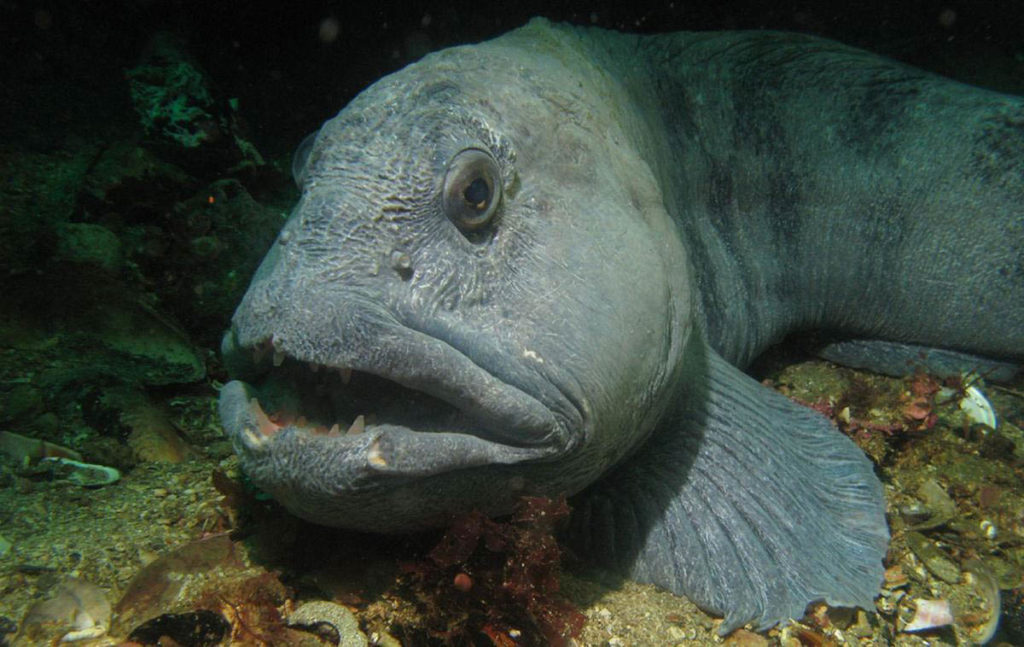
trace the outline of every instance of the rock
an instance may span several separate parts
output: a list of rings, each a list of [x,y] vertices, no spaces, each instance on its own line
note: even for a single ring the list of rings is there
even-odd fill
[[[196,63],[186,55],[184,41],[170,33],[162,32],[154,36],[141,63],[127,72],[132,101],[147,134],[164,138],[186,148],[195,148],[220,135],[217,130],[216,103],[205,76]]]
[[[13,386],[7,394],[6,405],[0,415],[5,421],[16,421],[29,418],[34,415],[38,415],[46,408],[40,390],[28,383],[21,383]]]
[[[79,452],[56,444],[7,431],[0,431],[0,453],[6,454],[17,463],[22,464],[35,462],[47,457],[60,457],[75,460],[83,460]]]
[[[170,318],[148,305],[145,300],[115,282],[99,284],[64,275],[59,285],[53,285],[48,304],[24,304],[25,311],[47,312],[50,308],[60,316],[55,325],[51,355],[55,360],[45,367],[35,383],[43,389],[59,388],[69,382],[84,382],[104,377],[127,383],[158,385],[196,382],[205,376],[205,362],[182,329]]]
[[[172,152],[183,165],[199,170],[213,162],[219,165],[243,162],[261,166],[264,161],[253,145],[243,138],[237,114],[237,100],[217,96],[206,74],[187,52],[185,42],[174,34],[162,31],[152,38],[140,63],[127,72],[132,100],[141,123],[148,135],[164,145],[165,152]]]
[[[183,647],[212,647],[219,644],[231,628],[226,619],[220,614],[206,610],[177,614],[164,614],[148,620],[133,630],[127,638],[130,642],[145,646],[157,646],[173,644]]]
[[[114,233],[102,226],[95,224],[74,222],[60,224],[56,229],[58,237],[57,251],[54,260],[95,267],[113,276],[121,270],[123,263],[123,255],[120,241]]]
[[[960,570],[956,563],[940,548],[919,532],[907,532],[906,537],[907,544],[928,570],[934,575],[947,583],[954,584],[960,580]]]
[[[910,527],[914,530],[923,530],[936,528],[945,524],[958,515],[956,505],[940,484],[935,479],[930,479],[923,482],[917,492],[918,497],[923,500],[927,514],[926,519]]]

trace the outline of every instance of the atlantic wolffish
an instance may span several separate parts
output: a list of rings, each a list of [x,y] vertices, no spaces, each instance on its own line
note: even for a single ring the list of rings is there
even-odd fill
[[[327,525],[387,533],[427,527],[472,507],[504,514],[521,495],[576,495],[572,534],[583,554],[690,597],[704,608],[724,616],[723,633],[751,620],[760,629],[802,613],[812,599],[870,608],[879,586],[888,538],[881,485],[863,454],[824,418],[759,385],[740,369],[792,330],[826,329],[851,341],[831,348],[837,359],[882,368],[928,352],[941,365],[1002,360],[1004,369],[1024,360],[1024,105],[1021,99],[967,87],[840,44],[806,36],[768,32],[632,35],[535,22],[492,41],[438,52],[372,85],[323,126],[297,161],[302,196],[236,311],[222,351],[235,379],[221,390],[220,414],[249,477],[298,516]]]

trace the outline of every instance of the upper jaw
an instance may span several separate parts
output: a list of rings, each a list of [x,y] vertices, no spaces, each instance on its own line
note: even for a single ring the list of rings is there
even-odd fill
[[[286,455],[302,461],[301,455],[336,456],[336,470],[354,481],[362,477],[430,475],[473,466],[538,460],[567,451],[571,444],[566,421],[528,393],[500,379],[445,342],[409,329],[378,336],[373,352],[353,354],[332,362],[302,354],[309,344],[283,341],[271,334],[240,336],[235,328],[225,335],[221,352],[231,375],[260,383],[259,388],[234,380],[222,388],[219,406],[223,424],[245,463],[276,462]],[[281,400],[264,410],[274,383],[295,391],[283,417],[275,416]],[[303,411],[316,389],[335,402]],[[339,411],[338,400],[349,402],[340,409],[383,406],[384,412],[368,410]],[[402,399],[376,397],[393,386]],[[357,394],[359,380],[370,383],[367,393]]]

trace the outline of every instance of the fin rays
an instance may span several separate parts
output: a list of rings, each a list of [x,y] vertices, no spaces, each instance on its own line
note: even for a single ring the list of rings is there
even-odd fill
[[[837,605],[870,606],[882,580],[882,560],[888,540],[881,486],[861,451],[821,416],[760,385],[707,350],[704,379],[689,378],[687,384],[704,386],[684,395],[677,413],[658,430],[640,453],[581,500],[572,531],[590,556],[617,564],[638,579],[653,582],[692,598],[702,608],[726,615],[719,631],[724,634],[751,620],[761,630],[788,618],[802,616],[807,604],[820,598]]]

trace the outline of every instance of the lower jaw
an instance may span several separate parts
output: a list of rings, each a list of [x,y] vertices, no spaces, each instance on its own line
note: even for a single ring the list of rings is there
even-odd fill
[[[432,428],[426,430],[388,421],[367,422],[362,414],[345,431],[338,425],[280,424],[265,413],[248,385],[234,380],[223,386],[220,401],[220,413],[224,427],[245,463],[266,472],[260,465],[287,465],[300,472],[305,469],[322,472],[319,477],[324,484],[335,482],[365,482],[375,479],[434,476],[445,472],[487,465],[506,465],[537,460],[551,455],[557,450],[552,446],[520,447],[505,445],[466,431],[467,424],[454,429]],[[267,475],[282,481],[294,480],[302,474]]]

